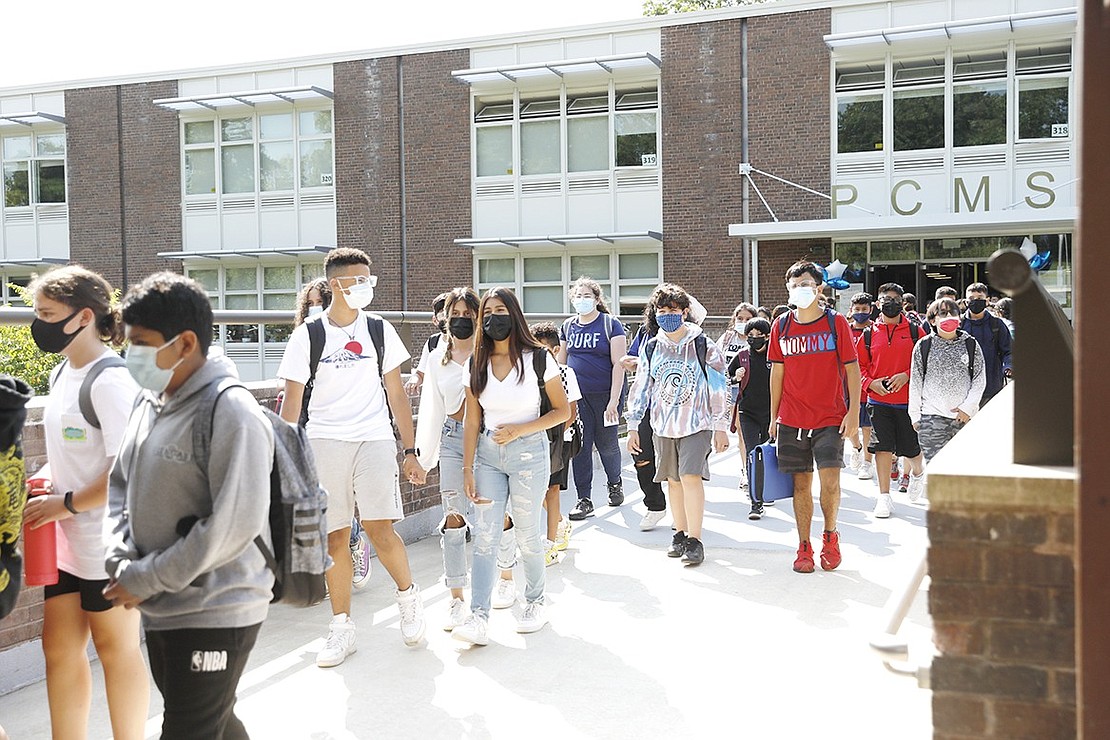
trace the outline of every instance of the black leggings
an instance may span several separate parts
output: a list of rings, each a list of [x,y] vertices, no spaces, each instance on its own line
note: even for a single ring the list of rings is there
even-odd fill
[[[646,460],[648,464],[635,466],[640,487],[644,494],[644,501],[646,508],[650,511],[666,511],[666,500],[661,483],[654,481],[657,468],[653,439],[654,435],[649,416],[645,415],[638,426],[641,453],[633,458],[635,462]]]

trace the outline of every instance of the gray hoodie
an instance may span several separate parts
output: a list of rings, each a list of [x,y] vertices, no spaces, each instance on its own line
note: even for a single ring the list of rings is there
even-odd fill
[[[249,391],[236,388],[222,394],[214,413],[211,455],[206,476],[193,460],[193,418],[199,399],[198,392],[210,383],[231,375],[223,363],[208,361],[164,402],[148,391],[140,395],[109,480],[107,573],[143,602],[139,605],[146,630],[243,627],[261,623],[268,613],[273,577],[253,539],[261,533],[268,545],[269,478],[274,454],[273,429]]]

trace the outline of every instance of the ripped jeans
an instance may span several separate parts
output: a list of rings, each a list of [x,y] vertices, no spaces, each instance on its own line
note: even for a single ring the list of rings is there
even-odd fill
[[[545,433],[535,433],[499,446],[486,432],[479,435],[475,473],[475,483],[479,497],[491,501],[485,504],[473,504],[475,530],[472,572],[472,613],[488,619],[497,566],[496,557],[501,540],[504,516],[507,506],[513,522],[524,568],[525,580],[525,600],[530,603],[543,601],[545,585],[545,568],[543,544],[539,529],[543,502],[550,474],[549,444]]]
[[[461,589],[468,585],[466,554],[466,544],[473,522],[472,507],[463,490],[462,466],[463,462],[463,423],[447,417],[442,430],[439,462],[441,495],[444,516],[440,526],[446,588]],[[515,526],[503,533],[497,559],[497,567],[502,570],[511,570],[516,564]],[[461,527],[448,527],[448,520],[454,514],[464,520]]]

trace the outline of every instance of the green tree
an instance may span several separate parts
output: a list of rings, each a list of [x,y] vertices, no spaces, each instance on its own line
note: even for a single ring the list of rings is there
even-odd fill
[[[643,7],[643,16],[655,16],[745,5],[759,4],[770,0],[644,0]]]

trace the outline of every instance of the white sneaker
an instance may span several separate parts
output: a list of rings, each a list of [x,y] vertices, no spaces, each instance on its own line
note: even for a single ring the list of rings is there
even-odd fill
[[[639,527],[641,531],[648,531],[654,529],[657,524],[666,516],[666,511],[651,511],[649,510],[640,521]]]
[[[746,466],[742,466],[740,469],[739,480],[738,486],[739,490],[744,491],[748,490],[749,486],[749,482],[748,477]]]
[[[852,471],[858,471],[863,463],[863,453],[862,448],[858,449],[855,449],[851,452],[848,467]]]
[[[566,517],[562,517],[557,526],[557,536],[555,541],[557,549],[564,550],[568,548],[572,532],[572,526],[570,522]]]
[[[411,646],[417,645],[424,636],[425,628],[425,622],[423,614],[423,606],[420,594],[419,588],[416,584],[412,584],[409,589],[403,592],[396,590],[395,595],[399,609],[401,619],[400,624],[401,635],[406,645]]]
[[[503,609],[511,607],[516,603],[516,593],[515,582],[511,579],[507,579],[499,578],[497,586],[492,597],[491,603],[492,609]]]
[[[889,518],[894,512],[894,507],[890,494],[883,494],[879,493],[873,512],[873,516],[877,518]]]
[[[355,640],[355,625],[349,618],[347,614],[339,614],[334,616],[329,624],[329,631],[324,648],[317,654],[316,661],[317,667],[333,667],[342,664],[347,656],[356,651]]]
[[[452,598],[449,607],[448,617],[443,630],[450,632],[455,628],[461,626],[466,620],[468,613],[464,601],[460,598]]]
[[[524,634],[537,632],[547,624],[547,620],[542,602],[530,602],[523,607],[517,619],[517,632]]]
[[[365,531],[359,533],[358,537],[351,547],[352,564],[353,568],[352,583],[354,589],[361,590],[369,584],[371,573],[370,541]]]
[[[451,636],[453,639],[468,643],[472,645],[484,646],[488,644],[487,625],[487,619],[470,613],[462,624],[452,629]]]
[[[857,476],[858,480],[870,480],[873,476],[873,464],[865,461],[860,464]]]
[[[550,566],[556,564],[559,560],[559,551],[554,541],[543,538],[543,544],[545,556],[545,566]]]
[[[909,481],[907,492],[910,503],[916,503],[921,497],[925,490],[925,475],[923,474],[920,476],[911,475]]]

